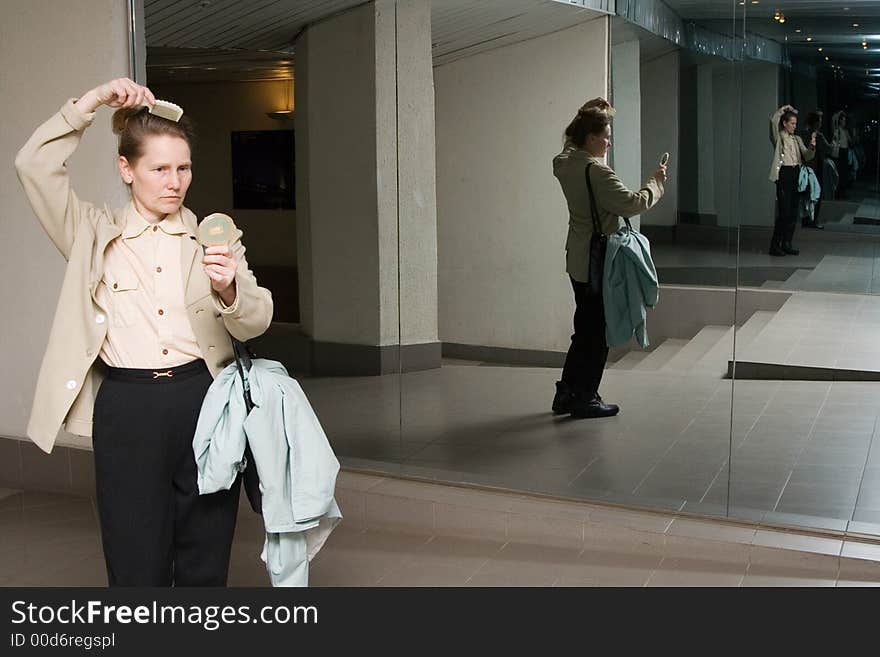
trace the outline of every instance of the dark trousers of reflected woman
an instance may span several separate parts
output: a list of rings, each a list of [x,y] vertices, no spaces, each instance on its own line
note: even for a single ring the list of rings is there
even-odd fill
[[[556,385],[557,389],[553,404],[553,414],[569,414],[578,418],[608,417],[619,413],[617,405],[605,404],[598,392],[609,353],[605,335],[605,315],[602,295],[591,292],[589,284],[571,280],[575,298],[574,331],[566,358],[561,379]]]

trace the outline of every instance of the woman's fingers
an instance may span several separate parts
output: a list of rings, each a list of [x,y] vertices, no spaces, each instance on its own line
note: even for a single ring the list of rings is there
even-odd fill
[[[102,103],[114,108],[133,107],[140,105],[155,105],[155,99],[149,89],[127,78],[117,78],[98,87],[98,100]]]

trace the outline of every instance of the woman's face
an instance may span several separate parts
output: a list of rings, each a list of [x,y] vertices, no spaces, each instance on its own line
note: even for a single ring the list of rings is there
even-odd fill
[[[792,117],[783,123],[783,127],[788,134],[795,134],[797,126],[797,117]]]
[[[189,145],[183,138],[169,135],[149,136],[144,143],[143,154],[132,166],[125,157],[119,156],[119,166],[121,175],[124,181],[131,185],[131,192],[137,208],[145,219],[157,221],[177,211],[183,203],[187,191],[192,179],[191,158]]]
[[[599,158],[604,157],[611,146],[611,128],[609,124],[602,132],[588,135],[586,144],[588,152],[592,155]]]

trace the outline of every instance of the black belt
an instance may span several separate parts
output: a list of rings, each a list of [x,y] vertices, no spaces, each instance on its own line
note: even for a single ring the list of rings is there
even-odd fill
[[[170,368],[144,369],[108,367],[107,379],[113,380],[142,383],[168,383],[187,379],[204,374],[209,371],[205,362],[200,359],[186,364]]]

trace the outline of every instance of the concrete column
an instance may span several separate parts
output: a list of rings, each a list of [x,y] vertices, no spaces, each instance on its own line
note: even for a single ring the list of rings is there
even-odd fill
[[[636,40],[612,46],[611,53],[613,104],[616,109],[613,125],[611,163],[616,173],[627,187],[637,190],[642,182],[642,116],[640,54],[640,43]]]
[[[309,27],[298,40],[296,53],[297,161],[297,234],[302,326],[311,340],[313,371],[330,375],[387,373],[403,369],[419,369],[440,366],[440,348],[437,337],[436,195],[434,189],[434,105],[430,44],[430,5],[428,0],[378,0]]]
[[[716,120],[714,109],[713,65],[709,64],[697,66],[697,101],[699,110],[696,114],[698,140],[697,141],[698,164],[697,199],[697,212],[702,219],[700,223],[717,224],[717,212],[715,198],[715,176],[714,171],[715,155],[715,133],[717,129]]]
[[[0,77],[0,97],[8,100],[3,112],[3,128],[0,134],[0,195],[4,219],[0,225],[0,277],[5,282],[0,293],[0,302],[7,311],[0,327],[0,344],[4,345],[4,376],[0,396],[0,435],[23,437],[36,379],[48,337],[66,264],[38,223],[19,184],[12,163],[16,153],[39,124],[53,115],[66,100],[114,77],[129,76],[128,6],[126,0],[80,0],[74,3],[51,0],[4,0],[0,5],[0,59],[3,63],[3,73]],[[127,193],[119,178],[116,163],[116,139],[110,129],[111,110],[102,107],[69,163],[73,186],[80,198],[100,204],[118,205],[127,200]],[[59,437],[59,445],[68,442],[63,435]]]

